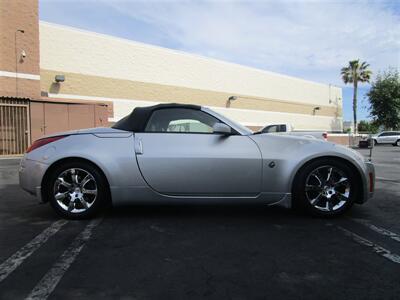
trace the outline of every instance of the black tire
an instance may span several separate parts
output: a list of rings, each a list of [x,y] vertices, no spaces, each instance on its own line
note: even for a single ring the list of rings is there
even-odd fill
[[[400,140],[397,140],[393,145],[393,146],[397,146],[400,147]]]
[[[44,186],[44,190],[43,194],[50,203],[54,210],[62,217],[68,219],[73,219],[77,220],[90,218],[94,216],[104,207],[106,203],[109,203],[109,193],[108,184],[101,171],[93,164],[78,160],[71,160],[55,167],[50,173]],[[88,201],[92,199],[86,198],[91,207],[85,208],[83,206],[79,208],[86,210],[80,212],[72,212],[67,210],[61,206],[55,197],[55,191],[59,176],[64,173],[67,174],[70,169],[75,169],[82,174],[86,174],[82,172],[84,171],[91,175],[94,181],[90,182],[89,184],[95,184],[97,194],[90,198],[94,199],[92,203]],[[70,192],[66,191],[68,199],[65,199],[66,202],[71,199]],[[78,200],[73,206],[80,204]],[[81,177],[80,180],[84,180]],[[85,195],[88,197],[91,195]]]
[[[292,190],[293,200],[293,206],[296,210],[320,217],[334,217],[342,215],[352,207],[359,194],[359,188],[356,174],[352,167],[348,164],[336,159],[323,158],[312,161],[300,169],[295,178]],[[342,206],[334,210],[324,211],[312,205],[309,199],[309,193],[320,193],[320,191],[311,191],[306,192],[306,182],[314,171],[320,168],[324,171],[323,167],[332,167],[336,170],[338,170],[348,178],[347,182],[350,186],[350,191],[347,199]],[[334,203],[339,201],[336,195],[333,195],[330,201]],[[323,196],[321,196],[319,201],[325,201],[326,206],[329,200]],[[337,189],[342,188],[338,185]]]
[[[378,145],[377,139],[376,141],[374,138],[374,144],[375,146]]]

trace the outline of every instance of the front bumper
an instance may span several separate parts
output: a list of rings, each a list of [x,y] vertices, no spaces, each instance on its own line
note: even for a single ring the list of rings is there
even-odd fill
[[[368,162],[365,162],[366,169],[365,173],[366,181],[366,186],[364,189],[364,202],[365,202],[370,199],[373,198],[375,189],[375,168],[372,162],[366,161]]]
[[[25,155],[20,162],[19,173],[19,181],[20,187],[29,193],[37,197],[41,202],[42,200],[41,189],[42,179],[48,167],[48,165],[38,161],[27,159]]]

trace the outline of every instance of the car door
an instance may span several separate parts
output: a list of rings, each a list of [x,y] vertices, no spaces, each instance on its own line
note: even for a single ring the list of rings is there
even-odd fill
[[[135,142],[138,165],[144,178],[150,187],[160,193],[171,195],[204,196],[254,196],[260,193],[261,185],[262,166],[261,155],[257,145],[247,136],[238,134],[230,135],[214,134],[212,128],[219,120],[204,111],[184,108],[167,108],[154,111],[147,124],[144,132],[135,133]]]
[[[394,137],[393,132],[385,132],[383,138],[383,143],[393,143],[394,141]]]
[[[382,132],[384,133],[379,134],[377,138],[377,142],[381,144],[387,143],[387,134],[389,133],[385,132]]]
[[[385,142],[390,143],[392,144],[396,142],[396,132],[389,132],[388,136],[387,137],[387,141]]]

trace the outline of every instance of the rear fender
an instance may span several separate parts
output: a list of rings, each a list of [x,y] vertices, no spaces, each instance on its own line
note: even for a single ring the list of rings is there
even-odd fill
[[[47,165],[46,171],[54,165],[63,160],[70,159],[84,159],[96,165],[104,174],[110,186],[110,191],[120,188],[140,187],[147,186],[140,173],[137,163],[134,148],[134,135],[122,135],[119,137],[110,137],[106,134],[105,136],[90,134],[81,134],[77,135],[72,135],[45,146],[26,154],[26,159],[37,161],[39,163]]]

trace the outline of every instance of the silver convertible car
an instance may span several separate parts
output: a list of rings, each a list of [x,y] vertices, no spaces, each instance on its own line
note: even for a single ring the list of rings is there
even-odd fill
[[[245,203],[254,202],[267,205],[279,205],[296,208],[318,216],[336,216],[346,211],[355,203],[362,204],[373,196],[375,176],[373,165],[354,150],[327,142],[308,138],[254,133],[248,129],[207,108],[193,105],[175,104],[161,104],[156,106],[135,108],[132,113],[119,121],[111,128],[97,128],[60,133],[37,140],[27,150],[21,162],[19,173],[21,187],[44,202],[49,202],[58,214],[66,218],[80,219],[94,216],[105,204],[142,203],[187,203],[234,202]]]

